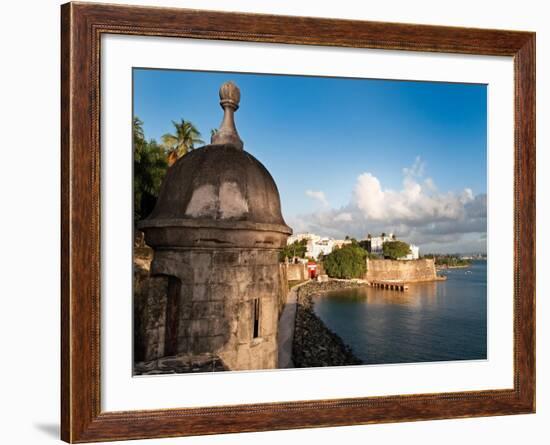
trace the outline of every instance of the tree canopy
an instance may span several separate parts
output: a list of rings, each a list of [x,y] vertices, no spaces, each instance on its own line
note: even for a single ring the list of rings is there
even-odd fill
[[[305,256],[307,249],[307,239],[301,239],[303,240],[296,241],[291,244],[286,246],[280,251],[279,256],[279,261],[284,261],[286,258],[291,259],[295,257],[301,258],[305,258]]]
[[[406,256],[411,252],[409,244],[402,241],[388,241],[383,243],[383,253],[385,258],[398,259]]]
[[[356,243],[345,245],[341,248],[334,250],[323,258],[323,264],[326,272],[330,277],[347,279],[354,278],[363,278],[366,271],[366,263],[367,251],[362,248]]]
[[[184,119],[180,119],[180,122],[172,121],[172,123],[175,129],[175,134],[167,133],[162,136],[162,142],[168,154],[168,165],[171,166],[178,159],[195,148],[195,145],[202,144],[205,142],[201,139],[201,134],[194,124],[189,121],[185,121]]]
[[[133,124],[134,164],[134,174],[133,178],[134,190],[134,223],[146,217],[152,211],[159,193],[161,184],[166,172],[168,166],[165,152],[162,146],[158,145],[155,140],[146,141],[144,136],[143,127],[143,123],[138,117],[134,117]]]
[[[162,136],[163,144],[158,144],[154,139],[146,140],[143,128],[143,122],[135,115],[133,122],[134,168],[134,223],[148,216],[153,209],[159,194],[161,185],[167,170],[174,162],[194,148],[196,144],[202,144],[201,135],[192,122],[182,119],[178,122],[172,120],[175,130],[174,134],[167,133]]]

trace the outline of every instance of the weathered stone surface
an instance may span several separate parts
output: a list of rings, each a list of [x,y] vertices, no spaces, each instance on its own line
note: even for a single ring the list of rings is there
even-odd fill
[[[141,257],[141,261],[134,262],[134,355],[137,360],[142,360],[148,357],[158,357],[164,355],[164,328],[166,305],[166,294],[168,282],[167,277],[149,277],[149,261]]]
[[[252,320],[252,301],[245,301],[237,306],[236,308],[238,311],[238,320],[237,341],[241,344],[245,344],[249,343],[252,339],[252,329],[253,325]]]
[[[216,372],[228,370],[220,357],[210,354],[204,354],[202,355],[181,355],[165,357],[149,361],[140,361],[135,363],[134,368],[134,375],[157,375],[183,373],[210,372]]]
[[[284,272],[277,261],[277,252],[263,249],[230,249],[224,252],[201,249],[196,251],[192,250],[163,251],[158,257],[160,262],[153,270],[162,274],[157,277],[148,277],[146,271],[142,272],[140,285],[146,296],[146,305],[151,312],[149,326],[142,336],[147,346],[140,357],[149,360],[162,357],[164,350],[164,318],[166,309],[167,271],[178,277],[186,277],[180,288],[178,310],[177,353],[198,354],[207,352],[221,354],[225,350],[234,349],[235,354],[226,353],[226,365],[231,369],[263,369],[266,363],[276,363],[276,333],[278,316],[285,302],[288,289]],[[260,339],[253,339],[253,300],[260,298]],[[175,268],[176,264],[182,264],[182,269],[192,270],[183,274]],[[245,353],[243,347],[254,348],[254,354]],[[191,268],[190,264],[201,268]],[[275,264],[268,265],[273,259]],[[261,264],[251,263],[255,260]]]
[[[222,336],[229,337],[230,332],[229,327],[229,323],[227,319],[222,317],[217,318],[213,318],[208,321],[208,335],[213,336]]]
[[[239,261],[240,265],[245,266],[252,266],[261,264],[263,259],[262,251],[257,249],[253,250],[243,251],[239,257]]]
[[[196,284],[189,287],[190,291],[189,292],[190,296],[193,301],[206,301],[210,299],[211,295],[211,287],[204,284]]]
[[[202,302],[196,302],[192,304],[191,317],[195,319],[218,318],[222,318],[224,315],[224,301],[204,301]]]
[[[262,335],[266,336],[276,334],[277,330],[278,322],[278,313],[271,311],[265,311],[262,315],[261,321],[261,325]]]
[[[151,276],[173,276],[178,278],[183,283],[185,283],[192,279],[193,273],[193,268],[185,262],[189,259],[184,256],[175,254],[169,255],[169,252],[163,252],[159,254],[156,254],[152,263],[150,272]]]
[[[233,284],[228,284],[223,283],[219,284],[213,284],[209,286],[209,301],[225,301],[232,300],[235,295],[241,295],[236,293],[238,288]]]
[[[210,283],[212,278],[211,257],[211,253],[197,252],[191,258],[193,265],[193,283]]]
[[[291,281],[303,281],[308,278],[307,269],[307,265],[303,263],[296,263],[298,264],[290,263],[285,263],[284,266],[286,268],[288,280]]]
[[[239,252],[232,250],[221,250],[219,251],[215,251],[212,256],[212,263],[214,266],[219,265],[225,265],[234,266],[239,263]]]
[[[413,282],[433,281],[437,279],[434,259],[404,260],[377,260],[367,259],[367,270],[366,279],[369,281],[390,281]]]

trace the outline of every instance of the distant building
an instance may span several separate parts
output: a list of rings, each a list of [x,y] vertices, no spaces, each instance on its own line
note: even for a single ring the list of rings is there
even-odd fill
[[[340,248],[344,245],[351,244],[351,240],[335,240],[331,238],[321,236],[311,233],[299,233],[289,237],[287,243],[289,245],[298,241],[307,240],[307,244],[306,257],[317,259],[322,255],[328,255],[336,248]]]
[[[373,237],[370,235],[367,236],[366,240],[366,248],[368,252],[373,254],[382,255],[383,253],[383,244],[386,242],[396,241],[397,239],[394,233],[385,234],[387,233],[383,233],[379,236]],[[413,244],[409,244],[411,252],[404,257],[400,258],[400,260],[415,260],[419,258],[419,247]]]
[[[318,259],[321,255],[325,256],[331,253],[334,247],[334,241],[329,238],[323,238],[316,241],[309,241],[307,245],[307,251],[306,255],[311,258]]]
[[[288,239],[287,244],[290,245],[298,241],[307,240],[306,251],[305,256],[308,258],[319,259],[319,257],[328,255],[336,249],[341,248],[352,243],[351,239],[336,240],[328,237],[322,237],[313,233],[304,232],[292,235]],[[383,233],[379,236],[374,237],[368,235],[365,241],[366,250],[370,253],[381,255],[383,254],[383,243],[397,240],[395,234],[391,233]],[[419,259],[419,247],[411,244],[411,253],[401,259],[406,260]]]
[[[305,240],[317,241],[321,239],[321,237],[312,233],[308,233],[306,232],[304,233],[300,233],[289,236],[287,242],[288,245],[292,244],[295,242]]]
[[[346,240],[333,240],[333,248],[342,248],[343,246],[351,244],[353,242],[349,239],[344,239]]]
[[[383,233],[379,236],[373,237],[369,234],[366,239],[366,248],[369,253],[378,254],[382,255],[383,251],[383,243],[390,241],[395,241],[396,239],[395,235],[391,232],[388,236],[386,233]]]
[[[414,260],[419,259],[419,247],[415,245],[411,244],[409,245],[411,252],[412,253],[410,253],[404,257],[398,259],[403,260]]]

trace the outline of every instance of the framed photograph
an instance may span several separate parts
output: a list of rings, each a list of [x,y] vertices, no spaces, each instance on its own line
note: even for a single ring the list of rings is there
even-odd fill
[[[71,443],[528,413],[535,412],[535,33],[525,32],[97,4],[68,3],[62,6],[62,246],[62,419],[61,438]]]

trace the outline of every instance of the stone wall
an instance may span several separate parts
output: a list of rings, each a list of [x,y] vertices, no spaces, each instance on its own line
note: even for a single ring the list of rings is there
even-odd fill
[[[134,360],[137,362],[159,358],[164,356],[165,323],[168,277],[149,277],[149,264],[138,263],[134,263],[134,305],[133,309],[134,317]]]
[[[289,291],[288,279],[287,268],[284,263],[279,263],[279,299],[278,303],[279,307],[278,306],[279,316],[280,316],[286,304]]]
[[[433,259],[406,260],[379,260],[367,259],[367,269],[366,280],[371,281],[393,281],[414,282],[433,281],[437,279],[435,264]]]
[[[302,263],[295,264],[293,263],[284,263],[287,270],[287,277],[289,281],[303,281],[308,279],[307,269],[307,265]]]
[[[157,251],[151,266],[151,276],[147,285],[146,297],[141,296],[141,325],[144,355],[141,359],[145,361],[157,359],[166,355],[164,348],[166,329],[165,319],[168,284],[166,277],[176,277],[180,282],[177,305],[177,354],[217,354],[230,370],[267,369],[277,367],[277,325],[281,300],[286,298],[286,290],[283,286],[278,259],[278,251],[274,249],[230,249],[217,250],[191,249],[183,251]],[[253,311],[254,299],[260,300],[259,336],[253,339],[254,316]]]

